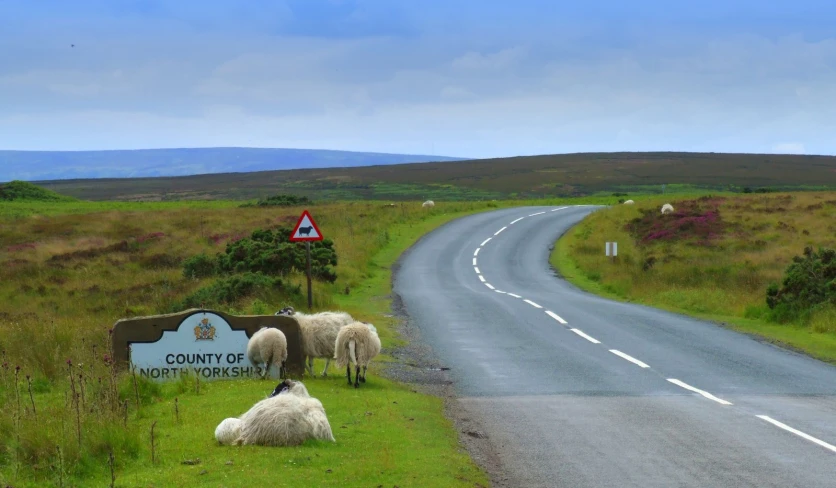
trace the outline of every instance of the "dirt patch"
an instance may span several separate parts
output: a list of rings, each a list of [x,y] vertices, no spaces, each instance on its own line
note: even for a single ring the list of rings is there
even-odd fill
[[[97,257],[101,255],[117,252],[129,252],[129,246],[128,241],[124,240],[112,245],[88,249],[55,255],[49,258],[48,262],[50,263],[75,260],[76,259],[89,259]]]
[[[391,297],[393,314],[398,320],[397,331],[407,344],[387,351],[396,361],[386,364],[383,373],[387,378],[409,384],[418,392],[433,395],[442,399],[444,406],[444,414],[453,424],[458,434],[458,439],[475,463],[487,473],[491,481],[491,486],[499,488],[509,488],[519,486],[505,475],[498,449],[487,435],[482,427],[465,408],[458,404],[456,394],[446,366],[440,363],[430,347],[421,340],[420,331],[410,320],[400,297],[393,292]],[[392,265],[392,277],[396,274],[400,266],[400,261]]]

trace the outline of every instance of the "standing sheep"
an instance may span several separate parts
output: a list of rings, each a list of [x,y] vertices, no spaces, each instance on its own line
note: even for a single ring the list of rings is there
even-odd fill
[[[335,347],[335,357],[338,368],[345,366],[349,385],[351,385],[351,368],[349,362],[355,365],[355,376],[354,387],[359,388],[359,382],[366,382],[366,372],[368,364],[381,351],[381,343],[375,327],[371,323],[357,322],[342,327],[337,336]],[[363,370],[362,377],[360,373],[361,366]]]
[[[661,212],[662,214],[673,213],[674,209],[672,205],[668,203],[665,203],[661,208]]]
[[[291,307],[286,307],[275,314],[292,316],[296,319],[300,327],[303,357],[305,357],[306,367],[311,376],[315,376],[313,365],[315,358],[325,358],[326,362],[322,373],[323,377],[327,375],[327,370],[335,352],[334,348],[337,334],[341,327],[354,322],[353,318],[346,312],[322,312],[314,314],[306,314],[296,311]]]
[[[634,204],[634,201],[632,200],[627,200],[623,202],[626,205],[630,205]]]
[[[264,363],[263,371],[261,375],[261,379],[265,379],[271,365],[275,365],[279,370],[279,376],[282,378],[286,377],[286,371],[285,366],[288,355],[286,336],[278,328],[262,327],[250,338],[247,347],[247,357],[252,365],[258,367]]]
[[[422,205],[423,208],[429,208],[434,207],[435,203],[431,200],[427,200],[429,201],[425,201]]]
[[[326,440],[336,442],[334,437],[323,406],[318,399],[310,397],[305,387],[299,382],[286,380],[277,386],[272,396],[257,403],[248,411],[240,417],[241,423],[240,434],[234,442],[237,445],[290,446],[298,445],[310,438]]]

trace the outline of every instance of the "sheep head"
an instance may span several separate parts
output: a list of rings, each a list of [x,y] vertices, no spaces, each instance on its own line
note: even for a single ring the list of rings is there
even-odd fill
[[[279,311],[274,314],[277,315],[282,315],[291,316],[295,314],[295,311],[293,307],[289,306],[283,308]]]
[[[269,396],[269,397],[273,397],[280,394],[284,393],[290,390],[295,384],[295,382],[289,379],[286,379],[280,382]]]

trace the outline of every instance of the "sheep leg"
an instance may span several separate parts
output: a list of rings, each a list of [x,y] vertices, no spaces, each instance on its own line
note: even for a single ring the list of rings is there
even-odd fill
[[[358,364],[355,368],[356,368],[355,374],[355,378],[354,387],[357,388],[359,387],[360,367]]]
[[[308,362],[307,367],[309,374],[313,377],[315,376],[313,367],[314,359],[312,356],[308,356]]]
[[[349,364],[347,364],[346,369],[347,367],[346,372],[349,386],[352,385],[351,376],[351,365]]]
[[[330,363],[330,357],[326,357],[326,361],[325,366],[323,370],[322,375],[323,377],[327,376],[327,370]]]
[[[363,366],[363,374],[360,380],[361,382],[365,383],[366,381],[366,376],[367,366]]]

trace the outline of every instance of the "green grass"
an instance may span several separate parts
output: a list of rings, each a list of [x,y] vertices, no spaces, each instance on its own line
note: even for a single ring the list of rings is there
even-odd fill
[[[767,284],[782,280],[783,273],[793,256],[800,255],[805,245],[832,247],[836,242],[832,232],[816,232],[817,229],[832,229],[836,210],[835,193],[799,194],[736,195],[719,206],[722,218],[729,225],[724,235],[708,246],[685,240],[641,244],[624,226],[645,208],[658,209],[663,202],[671,201],[676,209],[682,198],[656,197],[638,200],[635,206],[618,205],[592,214],[558,240],[550,258],[552,266],[571,283],[586,291],[611,299],[642,304],[715,322],[770,342],[801,351],[824,361],[836,363],[836,311],[826,308],[807,319],[784,324],[770,322],[765,300]],[[605,241],[618,241],[619,256],[614,263],[603,254]],[[651,255],[658,260],[650,270],[643,270],[642,265]]]

